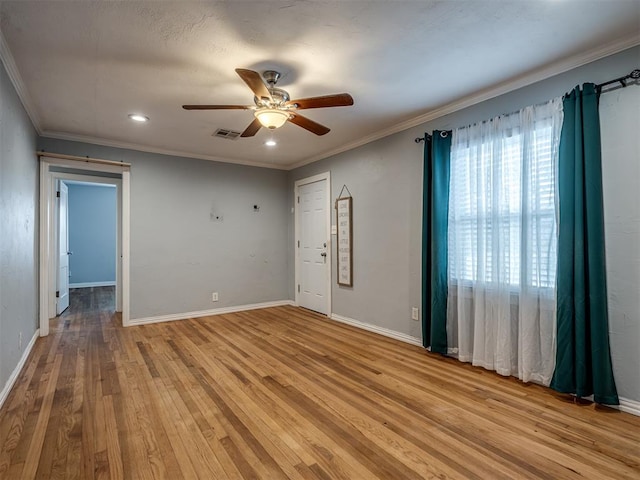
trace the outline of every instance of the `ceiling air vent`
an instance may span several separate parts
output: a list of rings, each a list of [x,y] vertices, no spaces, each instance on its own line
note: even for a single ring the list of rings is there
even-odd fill
[[[236,140],[241,134],[241,132],[234,131],[220,128],[214,132],[213,136],[214,136],[231,140]]]

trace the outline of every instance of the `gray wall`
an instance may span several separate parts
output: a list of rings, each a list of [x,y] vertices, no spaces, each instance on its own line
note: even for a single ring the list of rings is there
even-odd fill
[[[70,279],[71,288],[76,284],[116,282],[116,247],[117,203],[115,186],[104,185],[68,184],[69,248],[74,254],[69,257]]]
[[[411,307],[420,307],[420,272],[422,189],[422,148],[413,142],[414,135],[403,139],[401,135],[395,135],[351,151],[290,172],[289,198],[290,206],[294,206],[293,197],[294,181],[329,170],[331,174],[331,206],[345,184],[353,196],[353,287],[338,286],[336,278],[336,236],[332,235],[332,313],[416,337],[420,337],[420,323],[411,320]],[[295,223],[294,214],[290,212],[290,296],[295,299],[294,229]],[[332,208],[332,226],[337,222]]]
[[[3,66],[0,66],[0,391],[3,390],[37,328],[38,297],[37,292],[37,200],[38,182],[36,150],[36,133],[16,94]]]
[[[605,230],[610,338],[614,371],[620,396],[640,401],[640,189],[640,112],[640,85],[603,94],[600,101],[605,221]],[[640,61],[635,66],[640,67]]]
[[[578,84],[589,82],[600,83],[626,74],[640,66],[640,46],[442,117],[427,123],[338,155],[289,172],[289,209],[293,206],[294,181],[325,171],[331,171],[332,200],[336,198],[343,184],[347,185],[353,196],[354,260],[354,288],[336,286],[334,265],[332,293],[332,313],[416,337],[421,337],[420,323],[410,319],[411,307],[420,307],[421,261],[422,170],[423,145],[414,143],[414,138],[436,129],[449,129],[484,120],[562,95]],[[638,376],[638,343],[640,339],[640,325],[636,300],[640,295],[637,284],[619,292],[628,299],[622,301],[626,314],[611,312],[612,347],[615,351],[615,373],[621,395],[640,402],[640,380]],[[632,152],[618,152],[621,165],[608,183],[622,181],[626,171],[637,171],[638,155]],[[289,213],[289,296],[294,299],[294,215]],[[631,124],[622,124],[620,134],[637,141],[639,131]],[[636,175],[635,187],[629,189],[619,204],[638,202]],[[618,227],[638,230],[636,220]],[[626,252],[611,253],[624,265]]]
[[[136,319],[287,299],[287,174],[283,171],[160,155],[68,141],[40,138],[38,147],[53,152],[131,162],[131,318]],[[219,301],[214,304],[210,299],[213,291],[219,292]],[[254,211],[253,205],[259,205],[259,211]]]

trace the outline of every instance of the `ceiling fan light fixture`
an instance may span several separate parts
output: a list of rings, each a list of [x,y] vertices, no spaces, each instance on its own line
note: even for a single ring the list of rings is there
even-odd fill
[[[262,108],[255,111],[254,115],[264,127],[271,129],[275,129],[279,128],[286,123],[290,115],[286,112],[281,110],[270,108]]]

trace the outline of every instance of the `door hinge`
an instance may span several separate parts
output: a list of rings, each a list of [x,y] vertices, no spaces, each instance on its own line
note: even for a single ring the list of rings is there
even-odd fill
[[[58,291],[56,291],[56,298],[59,298],[60,294],[60,292]]]
[[[298,248],[300,248],[300,242],[298,239],[297,244]]]
[[[298,284],[298,293],[300,293],[300,284]]]
[[[57,191],[56,193],[56,197],[59,198],[60,198],[60,191]]]
[[[299,205],[300,201],[300,196],[298,196],[297,198],[297,202]]]

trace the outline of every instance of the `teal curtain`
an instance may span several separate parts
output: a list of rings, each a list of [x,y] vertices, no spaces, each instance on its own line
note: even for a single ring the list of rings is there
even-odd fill
[[[447,308],[447,269],[448,215],[451,141],[451,133],[444,131],[434,131],[432,137],[426,136],[424,155],[423,187],[422,276],[423,345],[436,353],[447,354],[446,314]]]
[[[597,403],[619,405],[611,364],[608,329],[608,317],[605,258],[601,150],[597,87],[592,84],[585,84],[582,89],[578,87],[564,97],[563,103],[564,117],[559,149],[558,180],[559,215],[557,290],[557,344],[556,365],[551,387],[557,391],[583,397],[593,395]]]

